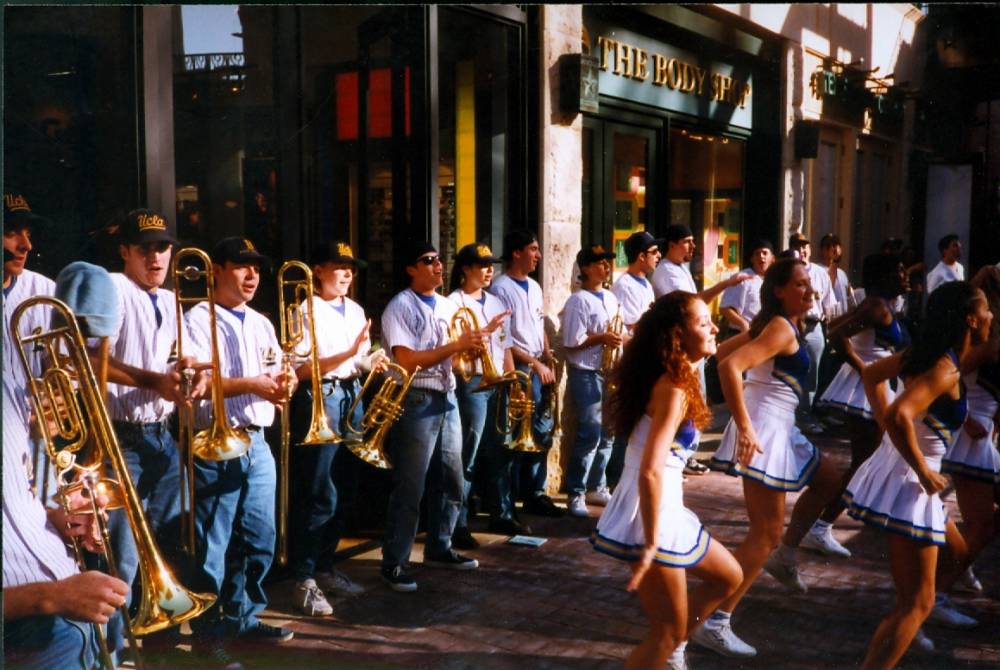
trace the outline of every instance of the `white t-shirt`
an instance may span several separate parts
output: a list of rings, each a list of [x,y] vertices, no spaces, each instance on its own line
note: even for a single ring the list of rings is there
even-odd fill
[[[315,330],[317,334],[317,354],[321,359],[343,353],[350,349],[359,334],[368,322],[363,309],[359,304],[345,296],[342,303],[343,313],[338,308],[335,300],[328,301],[314,295],[312,302],[315,306],[316,314]],[[371,347],[370,340],[366,338],[355,356],[344,361],[339,365],[322,376],[328,379],[348,379],[359,375],[359,363],[368,353]],[[310,306],[304,302],[300,304],[304,317],[304,331],[303,340],[297,350],[298,355],[308,356],[311,348],[310,326],[311,312]],[[312,365],[312,361],[307,361],[304,365]]]
[[[758,274],[751,268],[745,268],[740,274],[749,275],[751,279],[729,287],[722,292],[720,303],[720,308],[732,308],[749,323],[759,312],[761,308],[761,290],[763,283],[763,276]]]
[[[402,346],[414,351],[426,351],[438,348],[448,343],[450,339],[449,328],[452,317],[457,310],[455,303],[435,293],[429,297],[433,307],[422,300],[420,295],[408,287],[392,298],[382,315],[382,335],[384,347],[394,362],[398,362],[393,351],[395,346]],[[412,381],[412,387],[447,392],[455,390],[455,380],[452,368],[452,357],[449,356],[437,364],[420,370]]]
[[[511,310],[510,333],[513,345],[530,356],[537,358],[543,354],[545,341],[544,318],[544,306],[541,288],[537,282],[529,277],[522,282],[507,275],[502,275],[493,280],[489,291],[501,300],[505,309]]]
[[[174,292],[159,287],[155,292],[156,308],[148,292],[122,273],[111,273],[111,278],[118,290],[120,319],[117,332],[109,338],[111,356],[121,362],[134,367],[159,373],[166,372],[172,365],[168,363],[177,337],[176,307]],[[168,417],[174,409],[174,403],[165,399],[154,391],[125,385],[108,383],[108,409],[113,420],[134,423],[148,423],[160,421]],[[155,309],[160,312],[160,322],[158,326]],[[185,346],[189,338],[185,332]]]
[[[832,315],[836,308],[836,303],[831,282],[827,271],[824,267],[814,263],[809,263],[806,268],[809,275],[811,285],[818,298],[814,300],[813,306],[805,316],[809,319],[821,320],[826,315]]]
[[[482,293],[483,301],[481,302],[465,294],[462,290],[458,289],[447,297],[459,307],[465,307],[471,310],[475,315],[480,328],[484,328],[497,316],[506,310],[500,299],[484,290]],[[510,334],[510,316],[508,315],[502,321],[500,327],[494,330],[490,338],[490,355],[498,373],[503,374],[504,358],[506,350],[514,346]],[[476,374],[482,374],[481,366],[477,361],[476,366]]]
[[[216,327],[218,338],[220,371],[224,378],[244,378],[267,374],[277,375],[280,371],[281,351],[273,326],[268,319],[247,305],[242,321],[233,310],[216,305]],[[272,425],[276,408],[271,402],[253,394],[225,397],[226,418],[229,424],[238,427],[253,425],[265,427]],[[190,355],[197,355],[200,361],[211,360],[211,339],[208,304],[202,301],[186,313],[185,317],[192,344]],[[211,422],[211,404],[207,399],[198,403],[195,420],[196,428],[206,428]],[[265,361],[273,356],[273,364],[265,366]]]
[[[965,280],[964,268],[961,263],[956,262],[952,265],[948,265],[941,261],[927,274],[926,287],[926,294],[928,295],[941,285],[950,281]]]
[[[652,286],[645,277],[640,277],[625,271],[613,284],[611,290],[621,305],[623,322],[628,326],[633,326],[650,307],[655,298]]]
[[[652,274],[652,284],[655,298],[679,290],[694,293],[698,292],[689,268],[687,264],[677,264],[663,257]]]
[[[562,338],[564,347],[576,347],[583,343],[589,335],[606,332],[610,319],[614,317],[620,307],[618,301],[612,292],[602,289],[592,291],[581,289],[568,298],[563,310],[562,329]],[[566,349],[567,363],[576,368],[586,370],[599,370],[604,347],[600,343],[583,349]]]
[[[836,281],[832,283],[833,298],[835,303],[830,316],[836,317],[847,312],[857,305],[853,299],[852,292],[847,274],[843,269],[837,267]],[[816,266],[823,269],[829,280],[829,266],[825,266],[821,264],[816,264]]]

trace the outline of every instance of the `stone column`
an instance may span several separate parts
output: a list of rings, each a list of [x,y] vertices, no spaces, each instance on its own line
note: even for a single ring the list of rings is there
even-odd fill
[[[802,160],[795,157],[794,144],[794,128],[797,120],[803,119],[802,102],[807,88],[808,75],[803,72],[803,60],[802,45],[790,41],[785,43],[782,56],[781,70],[782,80],[782,197],[782,238],[775,241],[781,249],[787,248],[789,238],[791,234],[802,231],[805,222],[806,190],[806,171]]]
[[[546,326],[550,341],[560,361],[564,360],[557,337],[559,326],[559,313],[571,291],[573,261],[581,240],[582,194],[582,114],[567,115],[559,112],[559,86],[558,59],[562,54],[581,53],[583,33],[582,5],[545,5],[541,7],[540,64],[540,150],[537,159],[540,163],[540,227],[539,234],[543,257],[540,279],[545,299]],[[549,455],[549,491],[554,493],[561,486],[562,470],[560,464],[561,440],[556,439]],[[564,426],[569,416],[563,412]],[[565,380],[559,393],[565,393]]]

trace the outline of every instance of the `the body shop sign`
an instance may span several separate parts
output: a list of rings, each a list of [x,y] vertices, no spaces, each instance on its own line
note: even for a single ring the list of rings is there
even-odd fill
[[[713,61],[704,56],[684,51],[637,34],[591,20],[588,24],[588,32],[591,38],[591,54],[598,60],[599,88],[601,95],[641,103],[711,119],[748,129],[752,127],[752,77],[749,69]]]

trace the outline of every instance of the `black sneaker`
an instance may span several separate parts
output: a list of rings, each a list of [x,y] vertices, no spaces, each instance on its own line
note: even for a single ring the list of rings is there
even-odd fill
[[[276,642],[286,642],[294,638],[294,632],[284,628],[270,625],[263,622],[259,622],[253,627],[245,630],[239,634],[239,639],[246,640]]]
[[[525,504],[525,511],[536,515],[556,518],[563,517],[566,513],[565,509],[556,506],[549,496],[545,495],[541,495],[533,498]]]
[[[199,667],[208,670],[245,670],[243,665],[232,657],[222,640],[218,638],[207,638],[194,641],[191,652],[199,657]]]
[[[490,520],[488,528],[490,532],[503,535],[516,535],[521,534],[528,535],[532,533],[531,528],[526,524],[524,524],[515,519],[501,518]]]
[[[433,556],[425,555],[424,562],[425,566],[444,568],[458,570],[470,570],[478,568],[478,560],[463,556],[453,551],[451,551],[439,556]]]
[[[684,468],[684,474],[697,475],[703,475],[711,470],[708,467],[696,460],[694,456],[690,456]]]
[[[413,592],[417,590],[417,582],[400,566],[382,567],[381,572],[382,579],[394,590],[398,592]]]
[[[470,532],[468,528],[464,527],[456,527],[452,536],[452,545],[460,549],[467,550],[478,549],[481,545]]]

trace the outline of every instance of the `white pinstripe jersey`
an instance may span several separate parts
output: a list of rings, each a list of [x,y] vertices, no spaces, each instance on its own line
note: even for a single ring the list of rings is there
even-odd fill
[[[654,300],[654,293],[650,282],[644,277],[638,277],[626,271],[613,284],[611,291],[619,301],[622,311],[622,318],[626,326],[633,326],[650,307]]]
[[[494,279],[489,291],[500,299],[506,309],[511,311],[510,331],[514,346],[533,357],[539,357],[544,351],[544,308],[543,297],[540,285],[530,277],[526,279],[528,287],[527,292],[513,279],[506,274]]]
[[[339,313],[333,302],[314,296],[312,301],[316,312],[317,354],[321,359],[345,352],[351,347],[367,321],[363,308],[356,302],[344,296],[344,314]],[[324,378],[346,379],[359,375],[358,363],[368,354],[371,347],[370,340],[366,339],[358,351],[357,355],[324,374]],[[304,338],[296,352],[302,355],[309,355],[311,344],[309,321],[312,311],[304,300],[301,306],[304,316]]]
[[[393,352],[393,347],[402,346],[415,351],[425,351],[441,347],[449,341],[448,329],[451,318],[457,310],[455,303],[435,293],[433,309],[422,301],[412,289],[407,288],[392,298],[382,315],[382,335],[384,347],[394,362],[398,363]],[[435,365],[420,371],[413,380],[412,387],[446,392],[454,390],[456,385],[452,367],[452,356]]]
[[[460,288],[448,296],[457,306],[469,308],[476,316],[480,328],[486,327],[490,321],[505,310],[503,303],[495,296],[484,290],[482,294],[484,298],[483,303],[465,294]],[[510,315],[503,319],[500,327],[493,332],[490,339],[490,354],[498,372],[503,373],[504,357],[506,350],[513,346],[513,342],[510,336]],[[481,366],[477,361],[476,366],[476,374],[482,374]]]
[[[125,275],[114,272],[111,277],[118,290],[120,319],[118,332],[109,339],[112,357],[125,364],[142,369],[163,373],[171,367],[168,362],[177,331],[176,308],[173,291],[161,288],[156,290],[157,306],[163,320],[158,327],[153,306],[148,293]],[[113,420],[134,423],[150,423],[166,419],[174,409],[174,404],[151,390],[109,383],[108,388],[109,398],[108,409]]]
[[[3,387],[4,395],[17,400],[13,408],[16,412],[16,416],[27,426],[30,408],[30,403],[27,393],[27,377],[11,331],[11,321],[15,309],[28,298],[41,295],[53,296],[55,291],[55,283],[44,275],[25,269],[16,279],[3,301],[4,324],[3,329]],[[21,336],[28,335],[36,326],[48,331],[50,325],[51,309],[34,306],[26,312],[20,323]],[[40,357],[29,353],[29,357],[33,366],[33,374],[40,374]]]
[[[61,579],[75,574],[78,569],[65,544],[48,522],[46,511],[32,491],[31,455],[28,446],[28,434],[23,424],[13,415],[18,411],[5,395],[3,401],[3,487],[2,495],[3,523],[2,537],[3,588]]]
[[[576,347],[583,343],[590,334],[604,333],[607,329],[608,323],[615,315],[619,306],[617,298],[611,291],[600,289],[593,291],[582,289],[570,295],[563,309],[562,328],[562,339],[565,347]],[[566,350],[567,363],[578,369],[589,370],[598,370],[601,366],[604,347],[598,343],[584,349]]]
[[[267,318],[249,306],[245,307],[245,317],[243,321],[226,308],[216,305],[216,324],[218,336],[220,371],[224,378],[236,378],[253,377],[265,373],[276,374],[280,371],[281,351],[273,326]],[[225,397],[226,416],[230,425],[244,427],[251,424],[265,427],[273,424],[275,408],[271,402],[252,394]],[[185,317],[192,347],[185,346],[185,355],[196,355],[200,361],[211,361],[211,341],[209,312],[207,303],[201,302],[188,311]],[[207,427],[211,420],[211,404],[206,400],[199,403],[196,412],[195,422],[197,429]],[[265,366],[263,361],[270,351],[274,353],[275,365]]]

